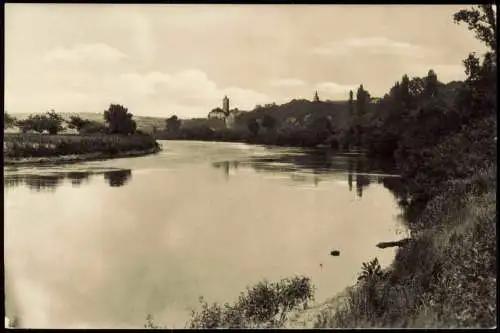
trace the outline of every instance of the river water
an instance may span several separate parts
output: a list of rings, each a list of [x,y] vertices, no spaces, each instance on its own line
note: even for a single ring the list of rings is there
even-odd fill
[[[147,314],[153,314],[157,323],[181,329],[201,296],[210,302],[233,301],[245,288],[265,279],[274,280],[295,275],[308,275],[316,287],[315,300],[322,303],[356,281],[362,263],[377,257],[383,266],[390,265],[396,250],[375,248],[378,242],[399,239],[404,229],[398,217],[399,211],[394,195],[384,186],[384,180],[396,175],[395,170],[375,168],[357,155],[334,155],[325,151],[267,147],[233,143],[162,141],[163,151],[151,156],[47,167],[4,168],[5,223],[4,228],[6,307],[7,317],[18,317],[21,327],[40,328],[142,328]],[[331,257],[330,250],[340,250],[340,257]]]

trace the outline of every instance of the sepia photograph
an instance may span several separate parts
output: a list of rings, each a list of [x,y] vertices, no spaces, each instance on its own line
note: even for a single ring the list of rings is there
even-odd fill
[[[496,328],[497,322],[497,175],[497,16],[495,3],[477,5],[259,4],[172,4],[10,3],[4,4],[4,123],[3,146],[4,222],[4,301],[6,329],[200,329],[229,328],[306,329],[341,328]]]

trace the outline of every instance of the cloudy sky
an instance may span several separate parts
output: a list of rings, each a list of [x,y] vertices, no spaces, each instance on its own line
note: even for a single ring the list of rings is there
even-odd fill
[[[5,9],[5,110],[11,113],[43,112],[52,108],[59,112],[101,112],[111,103],[124,104],[133,114],[166,117],[175,114],[182,118],[205,115],[213,108],[220,105],[225,93],[230,97],[232,107],[248,110],[259,104],[271,102],[283,103],[294,98],[311,98],[317,89],[321,99],[347,100],[347,92],[362,83],[375,96],[381,96],[404,74],[423,76],[431,67],[436,71],[440,80],[445,82],[464,78],[462,61],[470,51],[484,52],[484,48],[463,25],[453,24],[452,14],[464,6],[434,5],[430,6],[404,5],[387,6],[335,5],[190,5],[6,4]]]

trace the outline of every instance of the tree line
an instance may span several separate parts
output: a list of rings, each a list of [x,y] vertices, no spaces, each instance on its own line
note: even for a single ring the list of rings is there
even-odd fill
[[[104,122],[94,121],[96,120],[83,119],[79,116],[70,116],[70,120],[66,120],[59,114],[52,110],[44,114],[29,115],[27,119],[21,120],[17,119],[8,113],[4,111],[4,129],[18,127],[22,133],[34,132],[41,133],[47,132],[52,135],[58,134],[67,128],[74,129],[81,134],[119,134],[123,135],[138,134],[142,134],[137,129],[137,125],[135,120],[133,120],[133,114],[129,112],[127,108],[118,104],[111,104],[108,109],[103,112],[103,118]]]

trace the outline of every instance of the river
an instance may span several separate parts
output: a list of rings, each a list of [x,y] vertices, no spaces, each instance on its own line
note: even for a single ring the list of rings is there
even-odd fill
[[[150,156],[44,167],[4,167],[4,191],[5,213],[4,236],[7,316],[19,318],[22,327],[39,328],[142,328],[147,314],[153,314],[157,323],[181,329],[189,316],[189,309],[198,307],[199,295],[211,302],[233,301],[246,287],[265,279],[274,280],[298,274],[310,277],[316,288],[316,302],[322,302],[355,283],[362,263],[377,257],[383,266],[390,265],[396,250],[375,248],[376,243],[401,238],[404,229],[398,217],[400,212],[394,196],[383,184],[384,179],[397,176],[395,170],[373,168],[357,155],[337,155],[324,151],[256,146],[234,143],[162,141],[163,151]],[[331,257],[330,250],[340,250],[340,257]]]

